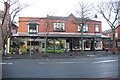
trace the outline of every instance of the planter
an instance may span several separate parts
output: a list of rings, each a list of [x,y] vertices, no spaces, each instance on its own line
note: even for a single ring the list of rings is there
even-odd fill
[[[25,47],[21,46],[19,50],[19,54],[25,54],[27,51]]]

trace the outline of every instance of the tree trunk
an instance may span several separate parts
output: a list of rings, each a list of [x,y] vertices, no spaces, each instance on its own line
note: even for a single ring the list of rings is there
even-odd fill
[[[113,29],[113,43],[112,47],[113,45],[113,49],[112,53],[115,54],[115,29]]]
[[[2,25],[0,25],[0,42],[1,40],[0,45],[0,57],[2,57],[3,47],[3,42],[2,33],[1,28],[2,30]]]
[[[83,40],[83,25],[82,23],[81,34],[81,54],[83,55],[84,50],[83,49],[84,45]]]
[[[55,39],[53,40],[54,44],[54,55],[55,53]]]
[[[47,36],[46,34],[45,41],[45,49],[44,54],[46,55],[47,43]]]

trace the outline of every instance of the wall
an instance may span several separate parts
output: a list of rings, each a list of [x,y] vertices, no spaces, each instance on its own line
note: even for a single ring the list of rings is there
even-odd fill
[[[41,19],[37,17],[19,17],[19,25],[18,32],[27,32],[27,24],[30,22],[35,22],[39,23],[39,32],[46,32],[46,30],[45,30],[47,26],[47,20],[45,18],[41,18]],[[50,31],[49,29],[50,32],[54,32],[56,31],[53,31],[53,22],[64,22],[65,24],[65,32],[68,33],[80,33],[82,32],[78,32],[78,25],[72,23],[70,20],[74,20],[75,22],[75,19],[74,18],[70,19],[72,18],[69,19],[69,16],[67,20],[54,19],[48,20],[50,24],[49,23],[50,27]],[[93,21],[94,22],[86,22],[86,24],[89,24],[89,31],[86,33],[94,33],[95,31],[95,26],[94,28],[95,24],[99,24],[100,25],[99,30],[100,32],[98,33],[102,33],[102,31],[101,24],[102,26],[101,22],[97,22]],[[63,32],[56,32],[58,33],[65,33]]]

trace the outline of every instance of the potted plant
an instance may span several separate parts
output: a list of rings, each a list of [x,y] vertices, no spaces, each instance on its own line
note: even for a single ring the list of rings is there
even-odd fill
[[[24,54],[28,51],[26,51],[26,47],[24,46],[20,46],[20,52],[19,50],[20,54]]]

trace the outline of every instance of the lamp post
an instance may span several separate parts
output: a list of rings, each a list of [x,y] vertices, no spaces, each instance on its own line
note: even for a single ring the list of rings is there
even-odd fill
[[[96,43],[95,45],[96,41],[96,32],[94,32],[94,54],[95,56],[95,51]]]
[[[94,54],[95,56],[95,51],[96,43],[95,45],[96,41],[96,30],[95,28],[94,35]],[[97,14],[95,14],[94,18],[97,18]],[[94,24],[94,26],[95,26],[95,25]]]
[[[31,38],[30,40],[30,59],[31,57]]]

